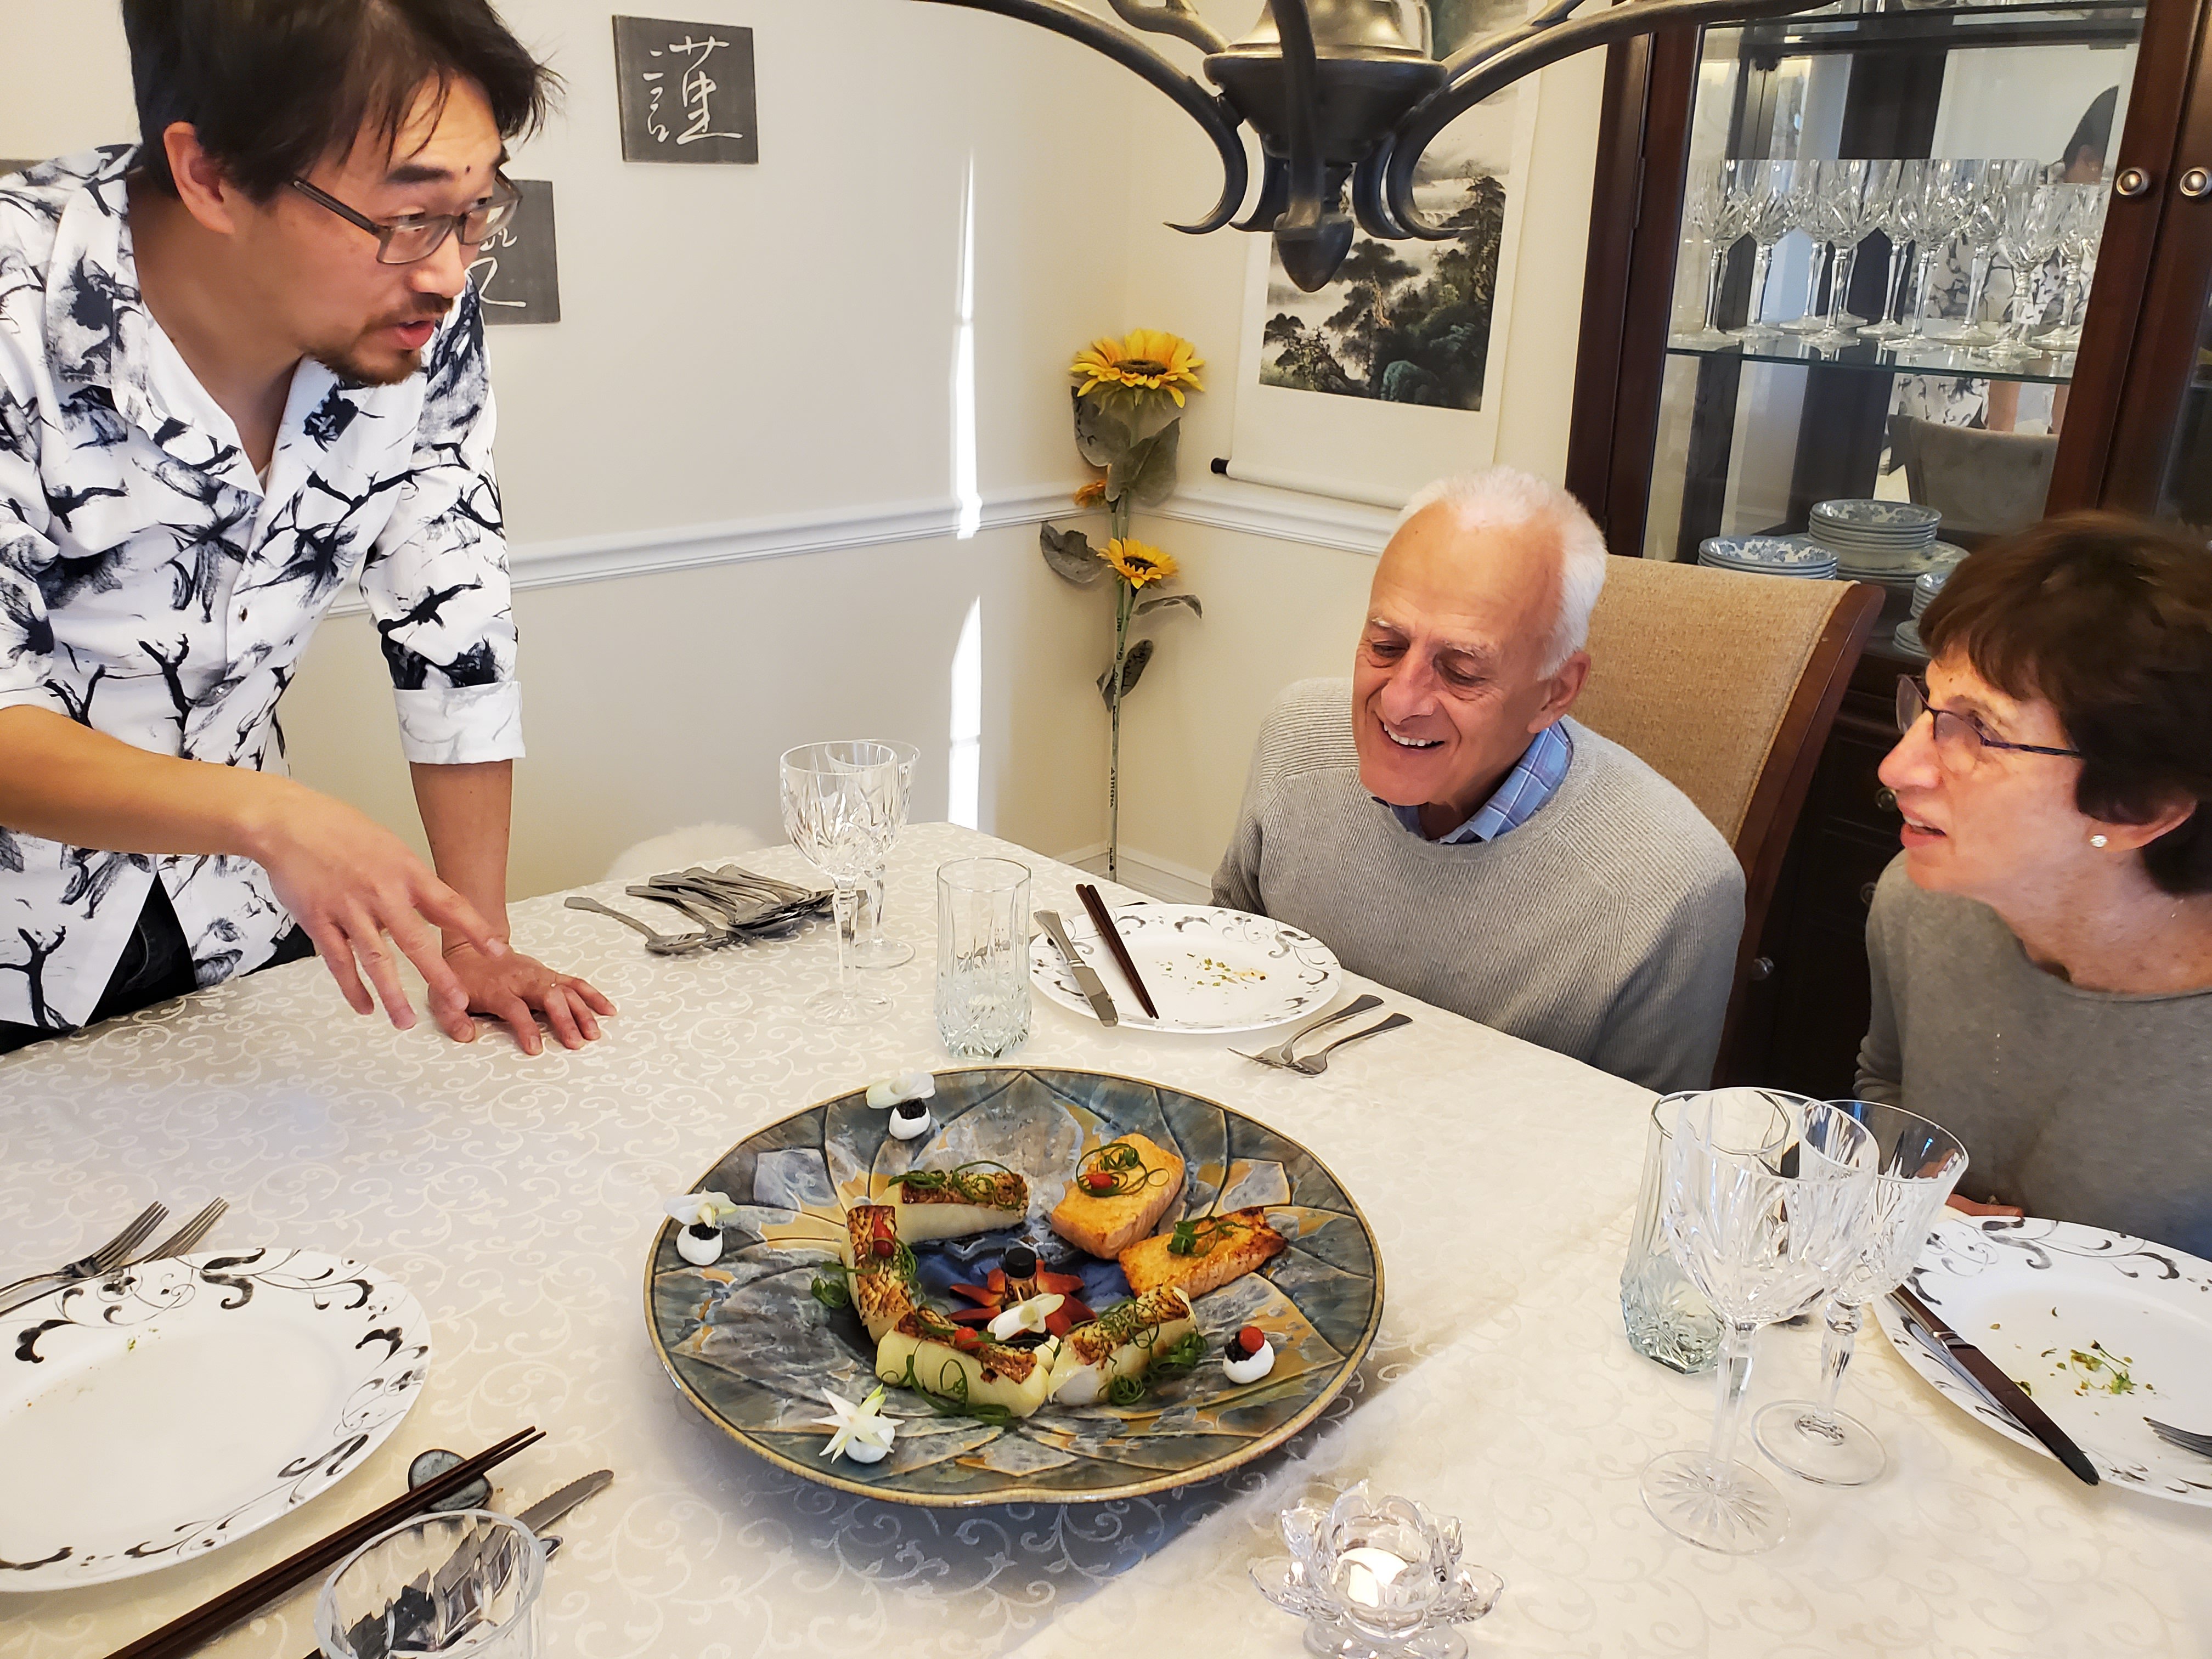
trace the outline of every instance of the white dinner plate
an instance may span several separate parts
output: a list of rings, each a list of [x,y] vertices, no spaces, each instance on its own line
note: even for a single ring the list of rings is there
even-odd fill
[[[2146,1416],[2182,1428],[2212,1431],[2212,1265],[2177,1250],[2087,1226],[2040,1219],[1956,1218],[1937,1224],[1909,1283],[1960,1335],[1987,1353],[2091,1458],[2103,1480],[2177,1502],[2212,1507],[2212,1462],[2160,1441],[2143,1423]],[[1978,1390],[1911,1336],[1895,1304],[1884,1297],[1876,1308],[1881,1327],[1906,1362],[1952,1403],[1990,1429],[2045,1456],[2048,1451],[1989,1404]]]
[[[1117,928],[1161,1015],[1157,1021],[1146,1015],[1109,949],[1082,911],[1062,917],[1076,951],[1097,971],[1125,1027],[1194,1033],[1226,1034],[1262,1030],[1322,1012],[1335,999],[1342,981],[1342,968],[1329,948],[1309,934],[1269,918],[1217,907],[1134,902],[1111,909]],[[1093,1014],[1050,936],[1040,933],[1031,942],[1030,974],[1035,985],[1049,999],[1089,1018]]]
[[[430,1347],[428,1319],[405,1288],[372,1267],[316,1251],[270,1249],[202,1253],[139,1265],[116,1279],[68,1285],[19,1308],[0,1327],[0,1591],[46,1591],[126,1578],[198,1557],[240,1539],[320,1494],[353,1471],[407,1414],[426,1379]]]

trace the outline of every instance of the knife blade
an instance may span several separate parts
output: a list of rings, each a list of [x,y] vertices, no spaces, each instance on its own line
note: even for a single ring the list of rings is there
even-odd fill
[[[1913,1318],[2000,1410],[2008,1414],[2086,1485],[2099,1485],[2100,1478],[2093,1462],[2017,1382],[2009,1377],[1983,1351],[1957,1334],[1909,1287],[1900,1285],[1892,1293],[1893,1299]]]
[[[615,1479],[612,1470],[602,1468],[572,1481],[522,1511],[516,1518],[534,1534],[563,1516],[575,1507],[605,1489]]]
[[[1068,965],[1079,991],[1085,996],[1102,1026],[1114,1026],[1119,1024],[1118,1012],[1097,972],[1078,953],[1058,914],[1051,910],[1035,911],[1034,918],[1052,939]]]

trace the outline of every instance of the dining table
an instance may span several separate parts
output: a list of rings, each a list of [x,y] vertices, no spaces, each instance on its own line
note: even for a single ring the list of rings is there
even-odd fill
[[[543,1589],[541,1652],[583,1659],[723,1659],[750,1655],[1295,1655],[1303,1629],[1252,1586],[1285,1505],[1362,1480],[1461,1520],[1467,1559],[1503,1577],[1496,1610],[1466,1630],[1475,1653],[1552,1656],[2212,1656],[2212,1513],[2075,1479],[1968,1419],[1905,1365],[1869,1322],[1844,1401],[1886,1444],[1888,1468],[1864,1488],[1823,1489],[1769,1469],[1791,1512],[1785,1541],[1765,1555],[1723,1557],[1676,1540],[1644,1509],[1637,1476],[1655,1454],[1705,1443],[1717,1385],[1639,1357],[1624,1337],[1618,1294],[1654,1097],[1647,1090],[1347,973],[1341,995],[1371,990],[1412,1025],[1346,1048],[1316,1078],[1262,1066],[1235,1052],[1273,1039],[1109,1029],[1037,995],[1027,1042],[1000,1062],[1128,1073],[1227,1104],[1309,1147],[1358,1203],[1381,1248],[1385,1293],[1378,1336],[1343,1394],[1287,1443],[1224,1474],[1153,1496],[1092,1504],[916,1508],[831,1489],[772,1466],[727,1437],[672,1386],[647,1334],[641,1288],[665,1209],[744,1136],[811,1104],[908,1069],[953,1067],[935,1022],[935,870],[948,860],[991,854],[1029,866],[1034,905],[1077,915],[1080,870],[973,830],[916,823],[902,833],[888,870],[884,931],[916,946],[910,963],[868,975],[891,1007],[870,1024],[823,1025],[803,1006],[837,974],[833,927],[686,957],[653,957],[633,932],[546,895],[512,906],[514,946],[594,982],[617,1005],[599,1042],[527,1058],[489,1021],[472,1044],[354,1014],[313,959],[251,975],[0,1060],[0,1279],[75,1255],[155,1198],[182,1216],[217,1195],[231,1205],[210,1247],[303,1246],[369,1263],[407,1286],[432,1322],[430,1374],[412,1413],[354,1474],[237,1543],[143,1576],[81,1589],[0,1595],[0,1659],[76,1659],[105,1654],[390,1498],[426,1448],[470,1452],[531,1424],[547,1437],[497,1470],[497,1506],[517,1509],[586,1470],[613,1469],[612,1487],[562,1520]],[[299,1659],[313,1649],[311,1586],[204,1650],[236,1659]],[[1815,1387],[1818,1323],[1763,1333],[1751,1384],[1753,1404]],[[732,852],[763,874],[813,879],[791,848]],[[612,881],[576,891],[659,917]],[[0,1505],[37,1503],[0,1471]]]

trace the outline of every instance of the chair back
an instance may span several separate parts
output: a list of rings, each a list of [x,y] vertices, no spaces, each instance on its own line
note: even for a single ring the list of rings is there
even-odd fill
[[[2024,528],[2043,518],[2059,441],[2056,435],[1991,431],[1943,424],[1901,415],[1891,418],[1892,445],[1905,471],[1911,500],[1936,508],[1943,514],[1943,535],[1967,537],[1969,543]]]
[[[1683,791],[1731,842],[1747,876],[1746,925],[1717,1076],[1730,1081],[1745,995],[1759,963],[1766,917],[1789,844],[1840,702],[1885,595],[1877,586],[1758,575],[1626,556],[1614,558],[1589,627],[1592,674],[1572,712],[1576,719],[1635,753]]]

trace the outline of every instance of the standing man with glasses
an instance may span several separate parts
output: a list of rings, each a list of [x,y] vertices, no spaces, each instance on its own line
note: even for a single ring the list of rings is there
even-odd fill
[[[493,409],[470,260],[518,201],[500,171],[507,143],[542,119],[551,79],[483,0],[123,0],[143,143],[62,159],[0,182],[0,1052],[316,951],[356,1012],[414,1024],[394,951],[421,971],[435,1023],[458,1041],[474,1040],[471,1010],[506,1021],[526,1053],[540,1051],[539,1019],[568,1048],[594,1038],[611,1005],[594,988],[508,948],[504,899],[513,760],[522,753],[514,626],[492,453]],[[315,627],[347,580],[358,578],[394,682],[400,733],[436,873],[366,816],[283,776],[276,705]]]
[[[1925,685],[1903,681],[1897,702],[1901,738],[1880,769],[1902,816],[1902,852],[1878,883],[1868,923],[1873,1015],[1857,1065],[1860,1097],[1906,1107],[1957,1133],[1972,1157],[1960,1208],[2085,1222],[2206,1255],[2212,1246],[2212,562],[2200,538],[2106,514],[2057,518],[1977,552],[1956,570],[1921,621],[1932,658]]]

